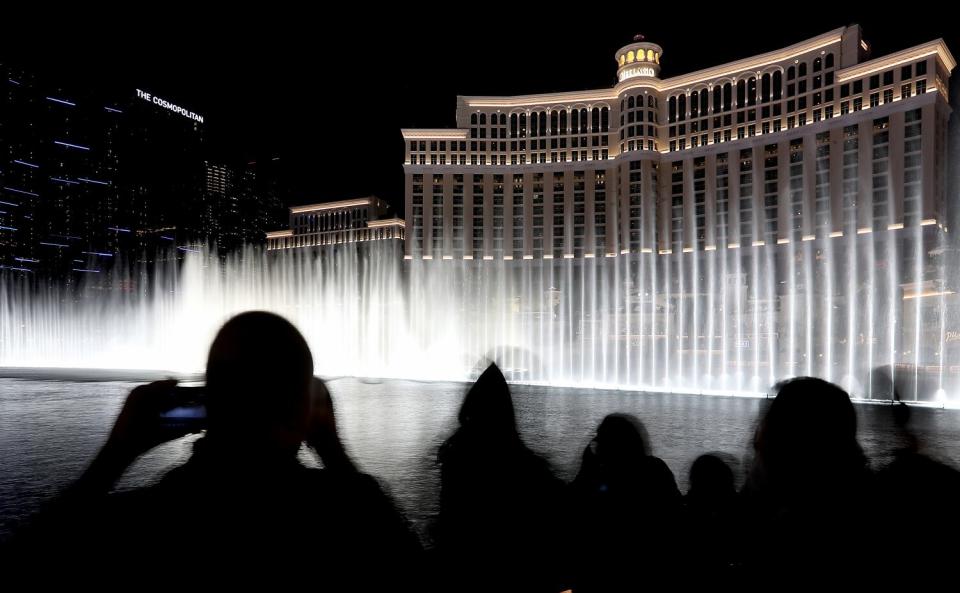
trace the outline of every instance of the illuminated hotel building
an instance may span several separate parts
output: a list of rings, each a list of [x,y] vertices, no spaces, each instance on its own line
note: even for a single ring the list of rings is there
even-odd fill
[[[403,220],[395,217],[384,218],[390,209],[385,202],[375,197],[371,196],[362,198],[300,206],[290,208],[290,226],[288,230],[267,232],[267,249],[271,251],[377,241],[404,240],[405,225]]]
[[[945,232],[945,161],[949,76],[956,62],[941,39],[873,59],[855,24],[772,52],[670,78],[659,78],[662,48],[639,37],[616,52],[617,84],[607,89],[505,97],[459,96],[454,129],[404,129],[406,223],[412,233],[404,248],[406,259],[483,259],[500,260],[613,257],[629,253],[664,254],[761,247],[924,226],[924,236]]]

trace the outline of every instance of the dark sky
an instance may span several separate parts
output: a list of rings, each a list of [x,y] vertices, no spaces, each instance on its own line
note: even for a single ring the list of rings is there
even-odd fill
[[[372,3],[355,12],[261,14],[238,4],[220,14],[195,14],[184,4],[167,4],[177,11],[129,18],[135,25],[119,26],[116,14],[22,21],[30,26],[15,27],[7,20],[2,43],[3,57],[36,67],[39,76],[55,75],[129,95],[139,86],[205,116],[208,136],[222,159],[248,160],[279,156],[285,164],[295,203],[308,203],[376,193],[399,207],[402,202],[402,127],[453,127],[457,94],[505,95],[609,87],[615,82],[614,52],[639,32],[664,48],[661,77],[668,77],[779,48],[850,23],[860,23],[877,56],[941,36],[960,56],[960,28],[946,20],[933,21],[929,10],[879,19],[867,11],[840,15],[834,7],[822,11],[814,4],[794,10],[796,16],[779,16],[779,9],[736,3],[735,19],[687,7],[657,16],[643,10],[594,18],[563,8],[561,20],[544,20],[545,7],[512,11],[506,4],[455,15],[449,3],[431,15],[389,15]],[[680,24],[680,17],[699,19],[692,24]]]

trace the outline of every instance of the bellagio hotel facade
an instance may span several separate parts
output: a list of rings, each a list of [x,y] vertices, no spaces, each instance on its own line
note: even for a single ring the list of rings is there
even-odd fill
[[[659,78],[662,48],[639,37],[616,52],[617,82],[612,88],[507,97],[459,96],[454,129],[404,129],[405,163],[406,258],[507,260],[610,257],[631,253],[661,254],[747,248],[922,226],[937,234],[946,230],[945,182],[949,76],[956,62],[941,39],[872,59],[859,27],[853,24],[769,53],[666,79]]]

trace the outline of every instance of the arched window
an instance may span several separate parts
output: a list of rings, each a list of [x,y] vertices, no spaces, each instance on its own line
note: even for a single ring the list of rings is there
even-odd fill
[[[757,101],[757,82],[756,78],[752,77],[748,80],[748,104],[751,106],[755,105]]]
[[[678,104],[677,108],[678,116],[677,116],[679,121],[684,121],[686,117],[686,95],[680,95],[678,98]]]
[[[471,125],[475,127],[478,123],[478,115],[477,113],[473,113],[472,115],[471,113]]]
[[[814,72],[818,72],[822,70],[822,60],[820,57],[816,57],[813,63],[813,70]]]
[[[768,102],[771,97],[771,76],[768,72],[762,76],[761,89],[761,102]]]
[[[699,115],[699,92],[694,90],[691,94],[690,105],[690,114],[691,118],[697,118]]]
[[[629,109],[633,109],[635,106],[635,98],[632,96],[630,96],[627,101],[627,105]]]
[[[676,96],[673,96],[668,99],[668,119],[669,123],[674,123],[677,118],[677,100]]]
[[[607,107],[603,107],[601,111],[601,132],[609,132],[609,110]]]
[[[721,85],[716,85],[713,90],[713,113],[719,113],[722,108],[722,93],[723,91]]]
[[[552,110],[550,120],[550,135],[557,135],[559,128],[559,114],[557,110]]]
[[[514,113],[510,115],[510,138],[517,138],[518,114]]]
[[[790,66],[788,69],[787,74],[787,79],[790,80],[794,80],[796,77],[796,70],[794,66]]]
[[[539,127],[541,136],[547,135],[547,114],[545,111],[539,113]]]
[[[579,129],[579,110],[573,109],[571,115],[571,131],[576,134]]]
[[[568,118],[566,108],[560,112],[560,134],[567,134],[567,126]]]
[[[506,125],[506,115],[504,114],[500,114],[500,122],[499,120],[500,125]]]
[[[653,108],[657,107],[656,106],[655,99],[652,95],[648,95],[647,98],[647,106]]]
[[[480,116],[480,122],[479,120],[480,125],[485,125],[487,122],[486,114],[485,113],[481,113]]]
[[[539,135],[539,129],[538,125],[539,121],[539,117],[537,113],[532,113],[530,118],[531,136],[535,137]]]
[[[519,116],[519,123],[520,137],[523,138],[527,136],[526,128],[527,122],[527,118],[525,113],[521,113]]]
[[[740,79],[737,83],[737,100],[736,105],[738,108],[744,106],[746,102],[746,88],[744,80]]]
[[[834,54],[830,53],[826,55],[825,62],[825,68],[829,69],[834,67]]]
[[[580,110],[580,133],[587,133],[589,124],[588,117],[588,111],[585,107]]]
[[[732,108],[732,88],[733,88],[731,83],[725,83],[723,90],[723,111],[730,111]]]
[[[708,113],[708,91],[704,89],[700,94],[700,115],[705,117]]]
[[[807,75],[807,64],[804,62],[799,63],[798,74],[799,77],[803,77]]]
[[[593,108],[592,112],[591,123],[591,128],[593,133],[598,133],[600,124],[600,108]]]
[[[773,77],[773,100],[780,100],[782,97],[782,72],[778,70],[774,72]]]

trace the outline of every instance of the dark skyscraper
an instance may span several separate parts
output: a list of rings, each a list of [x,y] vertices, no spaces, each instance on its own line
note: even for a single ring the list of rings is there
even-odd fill
[[[264,243],[265,231],[282,221],[278,159],[235,165],[212,161],[205,145],[204,116],[145,89],[130,89],[128,96],[104,98],[93,89],[81,92],[52,85],[17,67],[4,65],[0,116],[0,266],[7,270],[71,276],[101,272],[119,260],[149,263],[160,252],[177,248],[183,252],[209,243],[225,254],[247,243]]]

